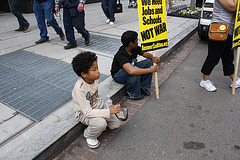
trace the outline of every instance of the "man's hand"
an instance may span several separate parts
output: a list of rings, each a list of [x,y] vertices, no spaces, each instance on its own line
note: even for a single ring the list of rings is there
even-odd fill
[[[120,112],[121,105],[119,104],[117,105],[112,105],[110,109],[110,114],[116,114]]]
[[[84,4],[83,3],[79,3],[77,8],[79,12],[82,12],[84,8]]]
[[[55,13],[59,12],[60,11],[59,7],[55,7]]]
[[[153,56],[152,60],[154,64],[155,63],[159,63],[160,62],[160,58],[158,57]]]

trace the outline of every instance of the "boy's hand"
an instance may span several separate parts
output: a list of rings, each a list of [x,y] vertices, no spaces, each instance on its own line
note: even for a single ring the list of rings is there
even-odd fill
[[[117,105],[112,105],[110,109],[110,114],[115,114],[120,112],[121,105],[119,104]]]
[[[160,62],[160,58],[158,57],[153,56],[152,61],[155,63],[159,63]]]
[[[151,72],[157,72],[158,68],[158,66],[156,65],[154,65],[150,67]]]

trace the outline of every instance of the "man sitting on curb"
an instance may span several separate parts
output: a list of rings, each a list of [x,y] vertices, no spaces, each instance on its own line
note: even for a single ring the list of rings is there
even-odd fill
[[[151,86],[152,77],[152,73],[157,71],[157,66],[153,66],[153,62],[155,63],[159,63],[161,58],[155,57],[151,54],[147,52],[143,52],[141,51],[141,47],[138,46],[138,36],[137,32],[133,31],[127,31],[122,34],[121,39],[122,45],[114,57],[112,64],[111,73],[112,76],[114,80],[118,83],[127,85],[127,92],[129,96],[126,97],[135,100],[142,99],[144,95],[149,96],[150,94],[149,90]],[[137,55],[140,55],[148,59],[137,62]]]

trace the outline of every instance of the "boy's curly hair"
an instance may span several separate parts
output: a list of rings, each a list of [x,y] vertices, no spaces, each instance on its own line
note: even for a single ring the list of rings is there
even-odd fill
[[[82,52],[77,55],[73,58],[72,63],[71,63],[74,71],[79,77],[83,77],[81,75],[81,72],[85,73],[89,73],[88,72],[92,65],[94,61],[97,61],[97,57],[95,53],[94,52],[86,51],[87,52]]]
[[[137,40],[138,34],[138,33],[134,31],[129,30],[125,32],[124,32],[121,37],[121,41],[124,47],[128,47],[130,43],[131,42],[135,43],[136,38]]]

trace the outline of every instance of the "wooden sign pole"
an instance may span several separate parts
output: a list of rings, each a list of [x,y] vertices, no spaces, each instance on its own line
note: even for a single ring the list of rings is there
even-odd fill
[[[237,77],[238,68],[239,62],[239,58],[240,50],[238,46],[237,49],[237,53],[235,63],[235,68],[233,81],[232,88],[232,94],[235,94],[235,90]]]
[[[154,73],[155,79],[154,77],[155,81],[155,87],[156,95],[156,99],[159,99],[159,93],[158,80],[157,72]],[[156,52],[154,49],[153,56],[157,57],[156,56]],[[154,67],[155,66],[158,64],[154,63]]]

